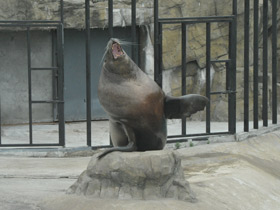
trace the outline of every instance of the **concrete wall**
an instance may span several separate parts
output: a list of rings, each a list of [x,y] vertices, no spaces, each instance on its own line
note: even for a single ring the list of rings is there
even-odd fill
[[[1,104],[2,124],[11,124],[24,123],[28,122],[28,80],[27,49],[26,32],[10,32],[0,31],[0,88]],[[31,59],[32,67],[51,67],[52,59],[52,45],[51,32],[31,31]],[[32,71],[32,96],[33,100],[52,100],[52,71],[40,71],[38,72]],[[52,105],[50,104],[33,104],[33,121],[53,121]]]

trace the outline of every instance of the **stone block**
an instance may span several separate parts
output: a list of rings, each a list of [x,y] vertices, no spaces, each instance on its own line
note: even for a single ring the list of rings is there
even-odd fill
[[[132,199],[151,200],[165,198],[194,202],[196,199],[194,194],[190,188],[189,183],[185,180],[181,164],[181,160],[176,151],[150,151],[146,152],[138,152],[128,153],[114,152],[109,154],[100,160],[97,159],[97,155],[93,156],[86,170],[82,173],[76,182],[69,188],[68,193],[82,195],[89,197],[100,198],[125,199]]]

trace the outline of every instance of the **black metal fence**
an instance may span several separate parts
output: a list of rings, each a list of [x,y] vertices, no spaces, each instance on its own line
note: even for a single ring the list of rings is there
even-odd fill
[[[9,147],[18,146],[22,147],[29,146],[27,147],[38,146],[65,146],[65,133],[64,110],[64,46],[64,39],[63,10],[63,0],[60,0],[60,21],[0,21],[0,28],[18,28],[26,30],[27,56],[28,74],[28,99],[29,133],[29,143],[25,144],[12,144],[2,143],[0,134],[0,147]],[[33,129],[32,104],[45,104],[47,103],[57,105],[58,112],[59,130],[59,136],[58,143],[52,143],[54,144],[46,143],[34,143],[33,138]],[[51,29],[56,29],[56,43],[57,47],[56,52],[56,66],[46,67],[33,67],[31,60],[31,37],[30,35],[32,28]],[[52,71],[56,75],[57,81],[55,85],[56,89],[56,93],[54,96],[53,100],[32,100],[32,72],[35,71],[39,72],[42,71]],[[0,106],[0,133],[1,131],[1,104]]]
[[[224,134],[234,134],[236,131],[236,59],[236,30],[237,0],[232,0],[232,15],[226,16],[191,17],[175,18],[158,18],[158,1],[155,0],[154,13],[154,21],[155,25],[154,27],[155,45],[154,49],[155,59],[155,67],[154,65],[155,73],[155,81],[162,87],[162,69],[163,71],[162,62],[162,35],[163,31],[162,29],[164,24],[181,24],[181,32],[182,42],[181,40],[182,50],[182,88],[181,92],[184,96],[186,93],[186,60],[187,54],[186,47],[187,41],[186,39],[187,35],[186,26],[190,24],[195,24],[202,23],[206,25],[206,29],[205,33],[206,39],[206,95],[210,102],[206,108],[206,129],[205,133],[189,134],[186,133],[186,118],[182,119],[182,130],[181,135],[177,135],[169,136],[169,139],[176,138],[183,138],[187,137]],[[228,132],[211,132],[210,116],[211,96],[215,94],[224,94],[228,95],[228,111],[229,115],[228,120]],[[228,59],[224,60],[216,60],[211,58],[211,24],[219,22],[229,23],[229,40]],[[212,64],[217,62],[226,64],[226,76],[227,80],[226,90],[219,92],[215,92],[211,91],[210,82],[210,69]]]
[[[206,85],[206,95],[210,101],[206,109],[206,132],[199,134],[186,134],[186,119],[182,119],[182,135],[169,136],[170,139],[194,136],[224,134],[228,133],[233,135],[236,131],[236,58],[237,2],[236,0],[232,0],[232,16],[201,17],[175,18],[158,18],[158,1],[155,0],[154,14],[155,32],[155,68],[155,80],[162,87],[162,24],[168,24],[181,23],[182,45],[182,95],[186,94],[186,44],[186,24],[206,23],[206,27]],[[268,93],[268,61],[271,59],[272,63],[272,94],[271,98],[272,108],[272,123],[277,125],[277,36],[277,0],[272,0],[272,25],[271,29],[272,43],[272,58],[268,57],[268,0],[264,0],[263,3],[263,59],[262,92],[262,114],[263,126],[268,126],[268,104],[269,100]],[[254,0],[254,38],[253,42],[254,50],[253,61],[254,65],[253,84],[253,116],[254,130],[259,128],[259,78],[259,0]],[[249,129],[249,54],[250,38],[249,40],[250,23],[250,0],[245,0],[244,3],[244,131],[248,133]],[[211,60],[211,23],[215,22],[225,22],[229,23],[229,50],[228,48],[229,59],[225,60]],[[211,94],[228,94],[228,132],[221,133],[211,132],[210,121]],[[227,74],[226,79],[226,90],[223,92],[212,92],[210,85],[210,65],[216,62],[222,62],[226,63],[226,70]]]
[[[154,79],[161,87],[163,81],[162,76],[163,72],[162,47],[163,25],[172,24],[181,24],[182,44],[182,94],[186,94],[186,73],[188,70],[186,66],[186,58],[187,54],[186,47],[187,42],[186,35],[188,25],[200,23],[205,24],[206,28],[205,34],[206,42],[206,95],[210,100],[206,110],[206,129],[204,133],[191,134],[187,134],[186,125],[186,119],[182,119],[182,126],[181,135],[168,136],[168,142],[179,141],[188,137],[216,135],[221,134],[232,134],[236,133],[236,56],[237,22],[237,0],[232,0],[232,14],[227,16],[188,17],[178,18],[159,18],[159,5],[158,0],[154,0]],[[28,71],[29,115],[29,144],[20,145],[2,144],[0,134],[0,147],[7,146],[65,146],[64,99],[63,86],[64,70],[64,61],[63,50],[64,46],[63,33],[63,0],[60,0],[60,21],[0,21],[0,27],[17,27],[26,28],[27,38]],[[32,134],[32,103],[48,103],[57,104],[59,116],[59,143],[55,144],[42,144],[38,145],[33,143]],[[36,68],[31,65],[30,30],[33,27],[54,27],[57,31],[57,66],[45,68]],[[57,97],[50,101],[32,101],[31,73],[36,70],[51,70],[58,73]],[[251,40],[249,38],[250,4],[250,0],[244,0],[244,106],[244,131],[249,131],[249,46]],[[85,0],[85,12],[86,16],[85,20],[86,60],[86,96],[87,118],[87,145],[92,146],[91,117],[91,86],[90,35],[90,0]],[[268,59],[268,20],[268,0],[263,0],[263,68],[262,117],[264,126],[268,126]],[[228,59],[220,60],[211,59],[211,25],[218,22],[228,23],[229,29],[229,38]],[[211,96],[216,94],[224,94],[228,95],[228,131],[224,132],[212,132],[211,128]],[[254,128],[257,129],[259,125],[258,110],[259,102],[258,98],[259,70],[258,62],[259,58],[259,26],[258,21],[259,17],[259,0],[254,0],[254,38],[253,42],[254,48],[254,75],[253,79],[254,101],[253,116]],[[272,26],[271,30],[272,38],[272,98],[272,123],[277,124],[277,0],[272,0]],[[213,63],[224,63],[226,67],[226,90],[218,92],[211,91],[210,80],[210,68]],[[137,43],[136,28],[136,0],[131,0],[131,21],[132,25],[131,30],[132,42]],[[108,27],[111,38],[114,36],[113,21],[113,0],[108,0]],[[136,59],[136,46],[132,44],[132,60]],[[0,108],[0,133],[1,131],[1,106]]]
[[[259,43],[259,0],[254,0],[254,14],[253,12],[254,20],[254,38],[253,43],[254,47],[254,51],[253,60],[254,64],[253,85],[254,83],[253,92],[253,120],[254,124],[253,128],[258,130],[259,126],[259,115],[258,111],[259,107],[259,98],[258,100],[259,92],[259,51],[258,47]],[[245,14],[244,17],[244,61],[244,131],[249,131],[249,47],[250,41],[249,36],[250,26],[249,22],[250,18],[250,1],[246,0],[248,1],[244,1]],[[263,65],[262,85],[263,87],[262,94],[262,114],[263,126],[268,126],[268,60],[269,62],[268,53],[268,0],[264,0],[263,3]],[[271,0],[272,8],[272,28],[271,32],[272,38],[272,70],[272,95],[271,99],[272,105],[272,123],[275,124],[277,123],[277,8],[279,1],[275,0]]]

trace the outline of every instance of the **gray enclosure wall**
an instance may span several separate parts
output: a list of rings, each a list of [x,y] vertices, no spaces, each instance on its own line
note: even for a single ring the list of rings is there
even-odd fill
[[[15,124],[28,122],[28,75],[27,52],[26,32],[22,31],[18,32],[2,31],[0,33],[0,89],[2,124]],[[31,31],[31,61],[32,67],[51,67],[52,61],[52,39],[51,32],[45,31]],[[33,100],[52,100],[52,71],[32,71],[32,96]],[[40,120],[40,122],[49,121],[53,121],[53,109],[51,104],[33,104],[33,121],[35,122]]]

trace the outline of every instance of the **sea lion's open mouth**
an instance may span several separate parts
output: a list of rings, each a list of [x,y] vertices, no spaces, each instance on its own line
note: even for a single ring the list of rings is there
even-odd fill
[[[112,54],[115,60],[116,59],[120,56],[125,54],[124,53],[122,49],[122,48],[119,43],[115,42],[113,42],[112,47]]]

